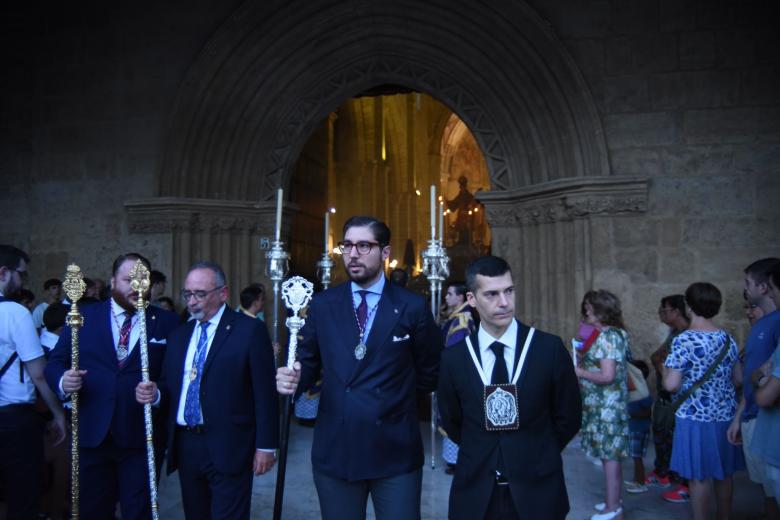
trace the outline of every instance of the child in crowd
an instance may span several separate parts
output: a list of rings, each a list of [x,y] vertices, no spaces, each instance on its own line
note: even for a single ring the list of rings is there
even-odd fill
[[[628,403],[629,421],[629,453],[634,463],[634,475],[632,481],[624,481],[628,493],[642,493],[647,492],[648,488],[645,484],[645,470],[643,458],[646,454],[648,440],[651,424],[651,411],[653,403],[652,397],[648,396]],[[649,367],[644,361],[636,360],[630,362],[640,369],[645,379],[649,377]]]

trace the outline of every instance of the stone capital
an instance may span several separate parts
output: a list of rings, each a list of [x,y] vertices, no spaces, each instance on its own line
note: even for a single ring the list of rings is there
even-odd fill
[[[274,234],[275,214],[275,202],[258,202],[176,197],[159,197],[155,198],[130,200],[125,203],[128,219],[129,232],[143,234],[147,233],[192,232],[224,233],[239,232],[248,232],[259,235],[270,235]],[[282,233],[290,229],[292,216],[299,211],[297,205],[286,202],[283,209],[282,226]]]
[[[592,215],[613,215],[646,212],[648,184],[647,178],[633,177],[610,177],[584,177],[560,179],[528,187],[511,190],[477,193],[477,198],[486,208],[489,224],[494,227],[521,226],[574,220],[588,217]]]

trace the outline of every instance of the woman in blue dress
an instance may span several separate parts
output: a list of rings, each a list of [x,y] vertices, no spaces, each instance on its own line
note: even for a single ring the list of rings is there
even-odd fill
[[[727,430],[736,412],[737,403],[733,379],[735,371],[739,370],[737,345],[731,336],[710,321],[719,312],[722,302],[721,292],[711,283],[694,283],[686,289],[685,297],[688,314],[692,317],[689,329],[679,334],[672,342],[671,351],[664,364],[663,383],[666,390],[675,393],[673,399],[679,399],[682,394],[703,378],[709,367],[717,362],[722,350],[727,349],[714,372],[677,408],[670,468],[688,480],[694,519],[701,520],[712,518],[709,512],[711,489],[714,485],[718,519],[727,519],[730,511],[733,489],[732,474],[745,467],[741,448],[727,441]]]

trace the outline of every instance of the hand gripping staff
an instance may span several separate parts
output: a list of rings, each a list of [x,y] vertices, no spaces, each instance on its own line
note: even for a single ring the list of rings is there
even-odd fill
[[[296,358],[298,335],[306,320],[298,315],[307,306],[313,294],[313,283],[300,276],[294,276],[283,283],[281,287],[282,298],[286,307],[292,311],[292,316],[287,319],[285,323],[289,331],[289,343],[286,367],[292,369]],[[286,465],[292,401],[292,396],[288,395],[284,397],[280,442],[280,450],[278,464],[273,516],[273,520],[280,520],[283,500]]]

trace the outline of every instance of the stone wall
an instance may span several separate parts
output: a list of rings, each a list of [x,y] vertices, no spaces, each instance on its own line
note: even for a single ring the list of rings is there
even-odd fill
[[[90,6],[62,4],[4,4],[0,9],[0,51],[4,68],[0,99],[0,208],[0,242],[16,244],[32,254],[30,289],[40,295],[45,278],[63,277],[67,263],[78,262],[86,276],[109,279],[111,262],[119,253],[135,250],[148,256],[156,268],[171,274],[171,234],[134,234],[129,231],[124,201],[158,195],[158,164],[164,145],[166,118],[184,74],[210,34],[222,23],[238,2],[144,2],[128,4],[101,3]]]
[[[593,287],[614,290],[624,302],[627,324],[644,353],[653,350],[667,330],[659,324],[656,312],[662,296],[682,292],[693,281],[712,281],[724,292],[725,305],[718,321],[743,341],[748,327],[742,311],[742,269],[756,258],[780,255],[780,232],[776,224],[780,215],[780,60],[777,53],[780,43],[768,3],[753,2],[656,0],[621,2],[596,0],[581,2],[533,2],[568,47],[591,88],[603,120],[613,176],[646,176],[649,180],[648,207],[644,215],[596,218],[592,222]]]

